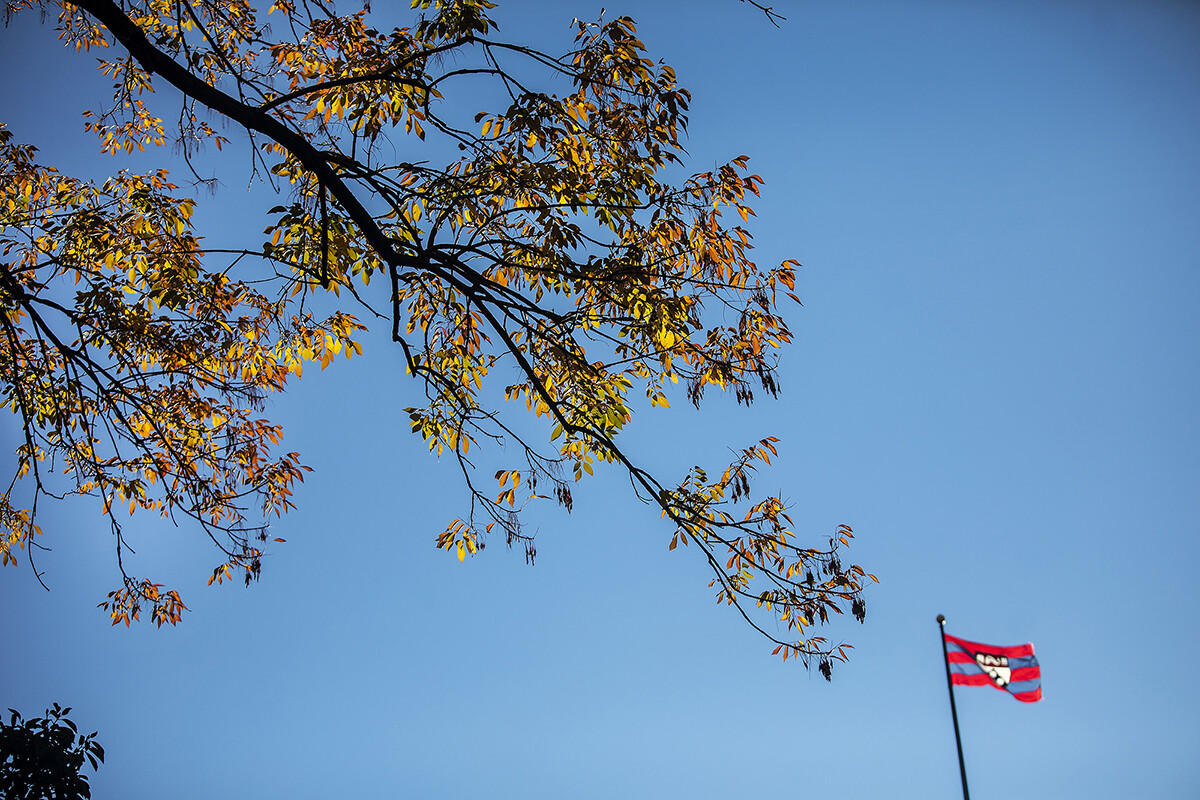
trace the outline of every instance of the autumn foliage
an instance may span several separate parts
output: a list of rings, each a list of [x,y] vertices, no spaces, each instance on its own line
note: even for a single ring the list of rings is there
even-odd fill
[[[0,498],[0,555],[7,564],[36,541],[38,505],[72,493],[94,498],[114,536],[124,584],[104,602],[114,622],[130,622],[145,604],[158,624],[178,622],[185,607],[177,593],[131,574],[119,514],[144,510],[195,521],[223,552],[209,582],[258,577],[267,536],[264,518],[285,512],[307,468],[283,446],[281,429],[262,417],[263,399],[316,365],[359,353],[365,324],[385,324],[426,397],[404,413],[434,455],[460,463],[472,500],[436,541],[462,560],[494,536],[536,555],[519,511],[531,500],[550,499],[570,510],[576,485],[604,463],[628,473],[636,493],[667,519],[670,549],[690,544],[709,566],[717,600],[734,606],[787,657],[816,658],[823,672],[845,653],[811,631],[845,609],[862,619],[864,570],[840,562],[849,527],[817,543],[799,543],[781,499],[752,497],[752,479],[777,453],[772,436],[744,448],[727,467],[666,482],[634,463],[619,443],[637,405],[699,404],[711,388],[749,404],[756,393],[777,394],[776,357],[792,337],[778,304],[794,298],[795,260],[766,268],[754,262],[748,223],[761,182],[743,155],[711,171],[680,179],[689,95],[669,66],[649,59],[629,17],[573,23],[574,43],[560,56],[498,37],[486,0],[416,0],[410,24],[387,28],[381,9],[340,14],[311,0],[277,0],[267,9],[236,0],[6,0],[8,13],[49,13],[67,46],[97,55],[117,90],[109,112],[86,115],[103,153],[117,154],[174,144],[187,158],[218,159],[233,130],[254,148],[254,178],[287,187],[286,199],[266,213],[263,241],[212,244],[192,228],[194,200],[161,171],[142,175],[122,171],[100,185],[61,174],[0,127],[0,392],[23,426],[13,485]],[[480,477],[470,454],[502,437],[512,466]],[[509,421],[523,412],[543,421],[545,440],[520,435]],[[495,108],[478,112],[458,97],[495,97]],[[316,295],[334,301],[334,314],[312,316]],[[153,92],[173,86],[174,107]]]

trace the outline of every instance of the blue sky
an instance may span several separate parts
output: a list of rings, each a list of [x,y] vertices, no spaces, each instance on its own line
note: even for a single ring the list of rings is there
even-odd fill
[[[762,483],[792,500],[799,529],[819,538],[846,522],[858,535],[850,555],[882,579],[868,594],[868,621],[829,630],[856,647],[830,683],[769,655],[769,646],[712,598],[698,553],[667,551],[670,531],[610,473],[579,494],[573,516],[545,516],[536,568],[497,545],[463,565],[432,547],[435,536],[464,506],[453,468],[429,458],[399,410],[417,398],[393,348],[373,337],[363,358],[307,378],[270,408],[314,472],[276,533],[286,539],[251,589],[203,587],[214,558],[194,530],[136,526],[143,569],[181,588],[193,611],[176,630],[112,629],[95,605],[115,583],[111,538],[89,508],[60,508],[45,516],[47,594],[26,569],[3,572],[0,704],[33,714],[57,700],[105,745],[109,760],[94,779],[95,797],[714,798],[731,796],[956,797],[960,789],[935,620],[943,612],[951,634],[1001,645],[1033,641],[1043,668],[1045,701],[1027,706],[986,688],[957,691],[973,797],[1191,798],[1200,793],[1200,692],[1187,667],[1199,659],[1195,566],[1200,554],[1200,316],[1200,7],[1186,2],[777,2],[788,19],[779,29],[736,2],[609,4],[608,14],[631,13],[651,53],[671,63],[694,97],[689,147],[696,170],[747,152],[766,183],[754,227],[761,261],[801,260],[795,344],[782,360],[783,396],[746,410],[713,395],[700,414],[683,404],[633,423],[628,444],[638,457],[673,475],[771,433],[782,439],[782,457]],[[97,176],[119,165],[95,155],[77,112],[105,82],[25,15],[0,33],[0,117],[50,163]],[[507,1],[495,12],[504,35],[566,50],[571,16],[594,17],[599,4]],[[228,162],[204,218],[213,236],[246,227],[271,199],[245,195],[245,162]]]

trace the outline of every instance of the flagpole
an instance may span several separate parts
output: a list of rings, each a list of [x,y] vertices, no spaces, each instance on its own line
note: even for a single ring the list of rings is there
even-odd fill
[[[944,616],[940,614],[936,617],[940,628],[943,651],[943,663],[945,667],[947,684],[955,736],[964,800],[970,800],[958,722],[954,695],[944,630],[946,620]]]

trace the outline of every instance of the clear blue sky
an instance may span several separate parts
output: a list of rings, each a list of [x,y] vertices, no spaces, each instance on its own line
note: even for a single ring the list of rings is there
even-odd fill
[[[286,538],[253,588],[204,588],[214,557],[195,531],[137,526],[142,568],[181,588],[193,610],[176,630],[111,629],[95,605],[116,582],[111,539],[90,509],[58,509],[45,517],[47,594],[26,570],[5,570],[0,581],[0,703],[32,715],[54,701],[73,706],[80,725],[99,730],[109,758],[94,780],[95,798],[495,798],[958,797],[959,783],[935,615],[945,613],[951,634],[1001,645],[1034,642],[1043,668],[1045,701],[1027,706],[988,688],[958,690],[959,715],[974,797],[1192,798],[1200,795],[1200,688],[1188,669],[1199,660],[1195,566],[1200,556],[1200,6],[1186,2],[782,2],[781,29],[735,1],[627,3],[608,0],[609,14],[631,13],[653,55],[673,64],[694,96],[690,148],[697,170],[746,152],[767,182],[754,229],[762,260],[801,259],[795,345],[782,361],[783,396],[744,413],[714,396],[701,416],[684,405],[634,424],[635,453],[676,475],[768,433],[785,447],[767,482],[793,501],[800,529],[820,538],[844,522],[858,534],[852,556],[883,581],[868,594],[868,621],[830,630],[857,648],[830,683],[770,656],[764,642],[713,600],[697,553],[666,550],[670,531],[611,474],[580,495],[572,517],[547,516],[534,569],[499,545],[463,565],[433,548],[434,537],[464,506],[452,467],[431,460],[398,411],[417,397],[392,348],[373,338],[364,358],[307,379],[270,409],[315,471],[276,533]],[[87,92],[107,84],[26,15],[0,34],[0,116],[48,162],[93,175],[119,166],[96,156],[78,115]],[[503,34],[566,50],[571,16],[594,16],[599,4],[507,1],[496,12]],[[271,203],[244,195],[246,163],[229,161],[205,220],[214,238]]]

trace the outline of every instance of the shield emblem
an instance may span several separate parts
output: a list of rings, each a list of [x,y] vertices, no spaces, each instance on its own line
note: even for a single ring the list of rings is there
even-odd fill
[[[1011,670],[1007,656],[979,652],[974,655],[977,664],[991,679],[998,688],[1003,688],[1009,684],[1011,677]]]

